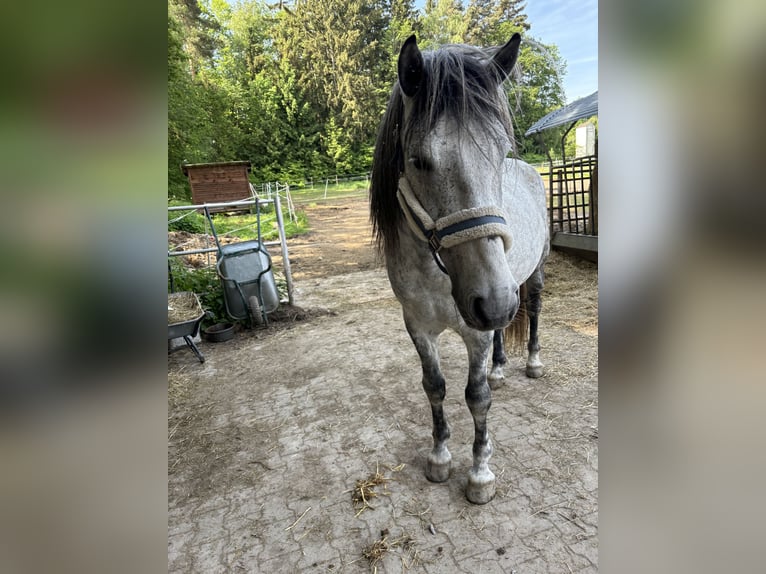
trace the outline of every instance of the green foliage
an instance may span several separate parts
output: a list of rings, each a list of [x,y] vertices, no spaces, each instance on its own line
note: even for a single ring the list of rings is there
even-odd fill
[[[168,231],[185,231],[191,233],[201,234],[206,232],[206,223],[204,215],[195,210],[168,211]],[[188,205],[189,201],[179,200],[172,200],[168,202],[168,206],[179,206]]]
[[[253,182],[276,181],[296,183],[320,173],[360,173],[370,170],[377,127],[396,76],[396,61],[402,41],[415,32],[423,50],[451,41],[487,46],[504,44],[516,30],[525,36],[520,59],[521,77],[515,80],[511,103],[514,108],[520,154],[542,154],[556,146],[552,134],[544,134],[542,142],[522,135],[535,120],[565,103],[561,80],[566,69],[555,47],[528,41],[530,26],[524,13],[524,0],[427,0],[423,9],[418,11],[413,0],[347,0],[339,11],[337,3],[324,0],[296,0],[269,4],[262,0],[168,0],[168,198],[189,201],[191,191],[180,166],[184,162],[193,163],[240,160],[251,161]]]
[[[419,22],[419,32],[418,45],[423,49],[433,49],[444,44],[464,42],[467,29],[467,23],[460,0],[426,0],[424,12]]]
[[[466,31],[465,36],[466,43],[481,46],[497,46],[505,44],[510,38],[513,32],[525,33],[531,27],[524,12],[525,0],[471,0],[465,12]]]
[[[170,258],[170,271],[173,283],[172,287],[174,292],[191,291],[197,294],[204,310],[213,316],[203,319],[203,325],[207,326],[221,322],[231,322],[231,318],[226,314],[222,284],[213,267],[195,268],[186,267],[178,258]],[[168,292],[171,292],[171,277],[168,276]]]
[[[298,211],[296,214],[296,221],[288,220],[284,222],[285,230],[285,234],[287,237],[291,237],[309,232],[309,221],[304,211]],[[273,230],[272,232],[274,240],[277,235],[276,224],[273,224]],[[264,238],[266,238],[267,234],[264,234]]]
[[[335,173],[344,174],[351,173],[354,165],[351,143],[346,137],[346,132],[336,124],[335,118],[330,118],[326,131],[325,146],[332,161]]]
[[[236,214],[216,213],[211,216],[216,233],[220,238],[225,236],[245,240],[258,239],[258,216],[254,209],[250,214]],[[210,233],[210,227],[204,215],[195,210],[168,211],[168,231],[183,231],[197,234]],[[261,206],[260,220],[261,236],[264,241],[278,240],[278,224],[275,210],[273,204]],[[290,218],[287,209],[283,207],[283,219],[285,230],[285,236],[288,238],[308,232],[310,224],[304,211],[296,211],[294,220]],[[174,206],[188,205],[188,202],[181,200],[170,200],[167,205]]]
[[[548,159],[546,155],[532,152],[525,154],[521,157],[527,163],[535,165],[536,164],[540,164],[548,162]]]
[[[514,124],[520,155],[531,153],[545,154],[547,150],[556,147],[561,136],[550,130],[528,137],[523,134],[539,119],[564,105],[565,97],[562,83],[565,70],[565,65],[560,56],[557,47],[532,41],[523,43],[519,56],[518,65],[520,76],[513,84],[511,92],[511,106],[514,113]]]
[[[257,218],[256,214],[237,215],[217,214],[212,217],[216,232],[219,237],[225,236],[245,240],[253,240],[258,238]],[[283,220],[285,228],[285,236],[288,238],[308,232],[309,228],[307,216],[303,211],[296,211],[296,221],[291,220],[283,208]],[[271,210],[261,212],[261,236],[263,241],[278,240],[278,225],[275,212]]]
[[[297,80],[305,91],[306,100],[321,120],[321,125],[327,128],[331,120],[345,132],[344,140],[353,146],[373,139],[379,116],[385,103],[385,95],[381,88],[387,69],[388,55],[384,43],[387,20],[385,12],[388,3],[383,0],[346,0],[340,10],[338,4],[324,0],[302,0],[294,9],[281,12],[275,30],[275,41],[280,52],[295,72]]]

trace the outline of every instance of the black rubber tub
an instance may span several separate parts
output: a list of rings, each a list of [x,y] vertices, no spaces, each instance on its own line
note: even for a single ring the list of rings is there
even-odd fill
[[[234,337],[234,325],[231,323],[219,323],[206,328],[201,332],[204,339],[210,342],[222,342],[230,340]]]

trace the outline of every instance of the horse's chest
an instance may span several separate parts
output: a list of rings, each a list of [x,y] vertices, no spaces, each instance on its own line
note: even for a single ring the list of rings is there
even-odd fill
[[[427,257],[415,256],[415,252],[404,249],[402,256],[387,262],[389,279],[393,290],[397,298],[404,307],[424,317],[429,317],[440,322],[450,322],[450,318],[455,318],[455,303],[451,294],[451,283],[449,277],[439,270],[434,263],[430,254],[426,253]]]

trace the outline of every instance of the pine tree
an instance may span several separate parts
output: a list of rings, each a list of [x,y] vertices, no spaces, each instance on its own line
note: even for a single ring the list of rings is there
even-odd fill
[[[417,44],[423,49],[433,49],[445,44],[461,43],[465,42],[466,23],[461,0],[426,0],[425,9],[419,23],[420,32]]]
[[[482,46],[502,45],[510,38],[513,32],[518,32],[523,34],[529,30],[530,26],[525,13],[526,4],[525,0],[471,0],[465,12],[466,28],[465,41],[471,45]]]
[[[170,13],[179,21],[182,27],[183,47],[185,53],[187,54],[190,73],[193,79],[205,60],[211,59],[217,47],[214,34],[220,27],[217,21],[199,4],[198,0],[169,0],[168,4]]]
[[[296,73],[298,82],[302,86],[326,129],[325,146],[345,146],[352,156],[371,143],[384,101],[381,87],[386,76],[388,56],[384,42],[386,25],[384,0],[350,0],[342,4],[332,0],[296,0],[293,5],[280,13],[280,23],[276,42],[280,57],[287,60]],[[329,130],[340,130],[338,137],[329,137]],[[332,157],[347,157],[348,153],[339,154],[335,148]],[[334,163],[338,169],[344,169],[346,161]]]

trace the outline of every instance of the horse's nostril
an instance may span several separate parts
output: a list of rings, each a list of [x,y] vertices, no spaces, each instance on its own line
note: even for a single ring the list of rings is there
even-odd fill
[[[473,315],[479,322],[483,324],[487,322],[488,318],[485,307],[486,300],[481,297],[475,297],[472,302],[471,306]]]

